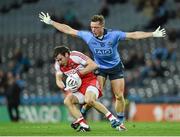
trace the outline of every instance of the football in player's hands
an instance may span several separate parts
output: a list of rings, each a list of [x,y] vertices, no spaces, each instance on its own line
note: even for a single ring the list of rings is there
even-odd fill
[[[72,74],[68,76],[65,83],[66,87],[65,90],[71,90],[73,92],[77,92],[79,87],[80,87],[82,83],[81,78],[77,75],[79,74]]]

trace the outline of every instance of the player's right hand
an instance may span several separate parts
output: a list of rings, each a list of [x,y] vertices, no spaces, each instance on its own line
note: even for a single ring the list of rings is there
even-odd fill
[[[46,13],[43,12],[39,13],[40,22],[41,21],[47,24],[52,24],[53,22],[50,17],[48,13],[44,14]]]
[[[164,29],[160,29],[160,25],[152,34],[153,34],[153,37],[165,37],[166,35],[166,30],[163,28]]]

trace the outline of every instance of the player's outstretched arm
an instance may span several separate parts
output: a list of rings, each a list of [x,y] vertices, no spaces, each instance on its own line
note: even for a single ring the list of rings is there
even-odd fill
[[[166,31],[163,27],[163,29],[160,29],[160,25],[154,32],[145,32],[141,31],[131,32],[127,32],[126,34],[126,38],[129,39],[142,39],[152,37],[165,37],[166,35]]]
[[[59,23],[55,21],[53,21],[48,13],[44,14],[46,13],[43,12],[39,13],[40,22],[41,21],[49,25],[51,25],[55,27],[55,28],[61,32],[75,36],[77,36],[77,34],[78,30],[76,30],[65,24]]]

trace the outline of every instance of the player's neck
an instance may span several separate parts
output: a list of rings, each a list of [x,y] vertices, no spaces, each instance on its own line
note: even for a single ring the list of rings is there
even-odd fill
[[[104,36],[105,30],[103,29],[99,36],[96,37],[101,40],[102,40]]]
[[[98,39],[102,39],[103,37],[103,35],[97,37]]]

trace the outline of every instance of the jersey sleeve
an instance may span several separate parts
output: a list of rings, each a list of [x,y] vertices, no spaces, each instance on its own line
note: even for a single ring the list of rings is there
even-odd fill
[[[60,75],[64,73],[60,70],[60,65],[59,67],[58,62],[55,62],[54,66],[56,74],[60,74]]]
[[[116,34],[118,38],[118,40],[125,40],[126,38],[126,33],[122,31],[115,31]]]
[[[87,64],[88,57],[85,55],[79,52],[75,51],[74,51],[72,52],[71,53],[70,58],[76,63],[78,64],[85,65]]]
[[[77,33],[79,37],[83,39],[87,44],[93,36],[91,32],[87,31],[78,31],[78,33]]]

